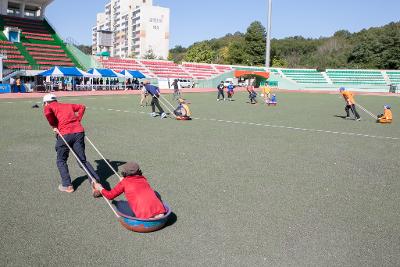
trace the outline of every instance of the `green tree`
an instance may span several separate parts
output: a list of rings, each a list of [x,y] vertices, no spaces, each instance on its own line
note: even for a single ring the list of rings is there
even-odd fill
[[[187,52],[184,58],[185,61],[193,62],[206,63],[213,63],[216,56],[216,51],[213,50],[209,44],[205,42],[200,42],[202,43],[197,43],[192,46],[188,48]]]
[[[271,57],[276,65],[294,68],[316,68],[320,69],[333,68],[367,68],[400,69],[400,22],[393,23],[380,27],[365,29],[356,33],[351,33],[346,30],[339,30],[331,37],[322,37],[315,39],[298,36],[271,40]],[[171,54],[169,58],[180,63],[183,59],[198,62],[212,62],[222,64],[263,65],[265,58],[265,30],[260,22],[253,22],[248,28],[245,34],[238,32],[194,44],[187,49],[180,46],[171,49]]]
[[[152,49],[150,47],[150,49],[146,51],[146,53],[143,58],[146,59],[155,59],[157,58]]]
[[[266,32],[265,27],[258,21],[254,21],[256,22],[251,23],[247,30],[245,34],[245,50],[249,57],[251,65],[261,65],[265,64],[266,39]]]
[[[358,67],[367,68],[400,69],[400,23],[391,23],[381,28],[373,28],[359,32],[355,37],[355,45],[348,59],[348,63]]]
[[[275,57],[272,60],[272,67],[279,67],[284,68],[288,66],[288,62],[284,59],[279,58]]]
[[[247,65],[251,65],[251,60],[249,54],[246,52],[245,41],[243,40],[239,41],[236,41],[231,43],[228,47],[226,62],[226,63],[230,64]]]
[[[84,53],[88,55],[91,55],[92,53],[92,47],[87,45],[78,45],[77,48],[81,50]]]

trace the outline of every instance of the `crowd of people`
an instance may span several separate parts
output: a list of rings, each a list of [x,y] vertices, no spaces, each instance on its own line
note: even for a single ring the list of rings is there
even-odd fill
[[[141,84],[139,80],[135,78],[131,79],[131,78],[124,80],[116,78],[98,78],[76,77],[51,77],[45,78],[38,76],[26,76],[13,79],[15,78],[10,78],[11,93],[22,93],[36,91],[52,92],[53,91],[70,91],[93,90],[137,90],[141,88]]]

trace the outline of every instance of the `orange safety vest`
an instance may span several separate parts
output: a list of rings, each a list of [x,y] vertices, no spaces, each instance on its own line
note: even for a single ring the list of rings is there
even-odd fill
[[[341,93],[345,100],[351,105],[351,104],[355,104],[354,98],[352,93],[348,91],[344,91]]]

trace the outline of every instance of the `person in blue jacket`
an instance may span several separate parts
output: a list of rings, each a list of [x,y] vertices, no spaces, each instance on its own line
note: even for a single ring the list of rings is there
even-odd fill
[[[233,82],[230,82],[228,86],[227,85],[227,89],[228,101],[232,101],[232,97],[234,93],[234,87]]]
[[[157,107],[161,116],[162,119],[166,117],[167,116],[166,114],[160,105],[159,100],[160,92],[159,88],[153,85],[152,86],[148,80],[147,80],[143,82],[143,83],[146,90],[152,97],[151,106],[152,107],[152,111],[151,116],[156,117],[155,107]]]

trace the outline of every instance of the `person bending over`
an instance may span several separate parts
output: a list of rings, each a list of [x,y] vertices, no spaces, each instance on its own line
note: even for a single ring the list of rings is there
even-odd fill
[[[167,116],[166,114],[160,105],[159,100],[160,95],[160,91],[159,88],[153,85],[152,86],[148,80],[147,80],[143,82],[144,86],[148,93],[152,96],[151,104],[152,110],[152,114],[150,114],[154,117],[156,117],[155,108],[156,106],[158,109],[162,119],[166,117]]]
[[[86,160],[85,149],[85,134],[84,129],[81,123],[85,110],[85,106],[77,104],[59,103],[56,96],[52,94],[48,94],[43,97],[44,115],[52,128],[54,132],[61,134],[65,140],[73,150],[87,170],[96,181],[100,181],[100,179],[90,163]],[[58,189],[63,192],[71,193],[75,190],[72,185],[67,162],[70,150],[61,137],[57,133],[56,138],[57,138],[55,147],[57,154],[57,166],[59,170],[62,182]],[[93,188],[93,197],[101,197],[100,192]]]
[[[257,94],[254,89],[253,86],[247,86],[246,89],[249,94],[250,103],[253,104],[257,104],[257,99],[256,101],[257,95]]]
[[[361,120],[360,116],[357,111],[355,106],[355,102],[353,94],[349,91],[348,91],[343,87],[342,87],[339,89],[346,103],[345,109],[346,113],[346,119],[350,119],[350,115],[349,110],[351,110],[355,117],[357,121],[359,121]]]

